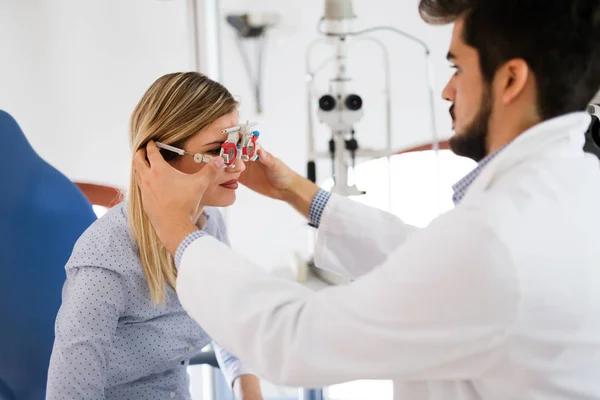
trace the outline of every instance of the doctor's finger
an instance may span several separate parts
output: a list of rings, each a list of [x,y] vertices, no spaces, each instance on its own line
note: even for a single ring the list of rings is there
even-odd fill
[[[207,165],[198,172],[194,174],[194,181],[197,182],[197,186],[200,191],[204,192],[212,182],[214,182],[221,174],[223,170],[224,165],[224,161],[222,157],[217,157],[207,163]]]
[[[146,179],[147,175],[145,174],[143,175],[137,170],[134,171],[136,179],[135,181],[137,186],[141,192],[143,197],[145,192],[147,189],[147,181]]]
[[[272,162],[273,158],[272,155],[263,149],[259,149],[258,152],[259,161],[264,165],[268,167],[272,166]]]
[[[147,158],[149,162],[151,168],[155,168],[155,167],[168,165],[164,159],[158,148],[152,140],[146,145]]]
[[[145,148],[141,148],[135,153],[133,161],[133,165],[135,170],[139,173],[143,173],[147,172],[150,168],[150,164],[148,162],[146,158],[146,150]]]

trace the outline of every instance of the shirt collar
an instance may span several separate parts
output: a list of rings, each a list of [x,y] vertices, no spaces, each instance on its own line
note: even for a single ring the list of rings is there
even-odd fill
[[[540,146],[540,141],[539,137],[543,137],[545,141],[553,140],[553,132],[557,133],[561,137],[568,135],[573,143],[573,147],[582,150],[585,139],[584,134],[591,122],[591,116],[586,112],[575,112],[556,117],[542,122],[528,129],[511,142],[523,149],[524,145],[538,149]],[[509,145],[507,144],[495,152],[489,155],[479,162],[476,168],[451,187],[454,189],[453,201],[456,205],[462,200],[470,186],[481,173],[485,166]]]
[[[479,162],[476,168],[475,168],[469,173],[452,186],[454,193],[452,199],[456,206],[463,198],[466,192],[469,187],[480,174],[484,167],[503,150],[504,150],[507,145],[504,146],[492,153],[487,156]]]

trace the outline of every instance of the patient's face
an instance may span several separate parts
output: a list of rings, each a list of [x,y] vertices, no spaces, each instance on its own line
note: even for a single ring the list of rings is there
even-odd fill
[[[215,157],[220,155],[221,146],[227,138],[227,135],[221,133],[223,129],[229,128],[238,125],[238,112],[233,112],[218,119],[205,129],[185,141],[182,147],[185,151],[193,154],[199,153]],[[223,207],[232,205],[236,199],[236,191],[240,174],[245,170],[245,163],[239,159],[235,161],[235,168],[225,168],[216,180],[206,192],[202,200],[202,206],[212,206]],[[185,173],[192,174],[198,172],[208,164],[204,163],[196,163],[192,157],[186,155],[175,159],[170,163],[176,168]]]

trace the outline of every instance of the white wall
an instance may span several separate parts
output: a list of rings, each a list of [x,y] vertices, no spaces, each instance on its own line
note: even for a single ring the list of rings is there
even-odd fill
[[[110,184],[124,188],[128,183],[130,159],[128,140],[128,124],[129,116],[144,91],[156,78],[164,73],[188,69],[193,65],[189,44],[186,1],[112,0],[0,0],[0,107],[12,114],[18,121],[34,147],[43,157],[72,179]]]
[[[136,103],[150,83],[164,73],[191,69],[193,65],[189,28],[187,0],[0,0],[0,107],[13,114],[39,154],[72,179],[127,187],[130,159],[127,135],[129,117]],[[309,42],[318,37],[314,29],[323,9],[322,1],[260,0],[221,0],[222,12],[266,11],[279,13],[282,18],[280,25],[270,31],[265,60],[264,115],[254,115],[254,103],[232,30],[225,22],[222,27],[223,82],[242,99],[242,117],[259,121],[264,141],[271,150],[304,175],[306,147],[306,107],[304,67],[304,52]],[[238,203],[227,213],[234,247],[265,267],[285,265],[292,250],[308,254],[307,229],[303,221],[289,208],[240,190]],[[431,135],[422,52],[417,46],[391,34],[381,33],[376,36],[386,41],[392,53],[395,144],[398,148],[428,141]],[[388,23],[423,39],[433,50],[437,94],[441,89],[448,74],[444,59],[449,39],[449,27],[431,28],[420,20],[416,8],[417,0],[355,0],[358,28]],[[357,128],[359,142],[364,145],[383,144],[382,79],[378,53],[359,46],[352,55],[351,73],[355,78],[355,90],[365,98],[366,116]],[[447,106],[439,99],[436,105],[439,130],[443,137],[448,135]],[[319,146],[325,148],[328,138],[327,130],[320,128]],[[319,166],[320,179],[327,178],[329,164]],[[320,83],[326,90],[328,76],[324,75]],[[328,55],[326,48],[320,55]]]
[[[222,28],[223,80],[227,87],[242,98],[242,118],[259,120],[263,143],[296,170],[305,174],[307,115],[305,80],[305,49],[312,40],[317,38],[316,25],[323,12],[323,1],[241,0],[221,0],[222,14],[250,12],[275,12],[281,15],[281,24],[270,31],[265,63],[264,98],[264,115],[255,115],[253,97],[235,41],[234,30],[225,23]],[[294,214],[287,206],[259,198],[241,189],[238,202],[228,213],[231,237],[235,247],[262,265],[271,267],[286,264],[291,251],[299,251],[308,256],[308,229],[301,218]],[[431,130],[427,98],[423,51],[418,46],[390,33],[380,33],[375,36],[386,41],[392,56],[392,80],[394,143],[397,149],[431,140]],[[378,25],[391,25],[417,36],[429,44],[432,50],[435,79],[438,132],[446,138],[449,133],[448,106],[438,96],[449,74],[445,57],[450,36],[450,27],[431,27],[422,22],[418,16],[416,0],[354,0],[355,11],[359,18],[356,23],[357,28]],[[383,79],[379,53],[362,44],[351,52],[350,74],[356,78],[353,87],[364,98],[366,114],[357,127],[357,137],[362,146],[383,146],[384,112],[382,97]],[[326,150],[329,134],[323,126],[318,133],[319,147]],[[330,166],[326,161],[319,166],[319,178],[323,180],[328,177]],[[325,46],[315,57],[315,63],[332,54]],[[320,87],[325,91],[331,74],[327,71],[320,81]],[[252,43],[247,43],[248,49],[253,50]],[[258,216],[261,210],[268,210]]]

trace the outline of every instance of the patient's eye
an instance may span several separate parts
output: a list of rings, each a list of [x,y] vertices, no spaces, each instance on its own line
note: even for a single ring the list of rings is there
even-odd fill
[[[209,154],[214,154],[218,155],[220,153],[221,147],[219,146],[220,147],[216,147],[212,149],[209,149],[209,150],[205,152]]]

